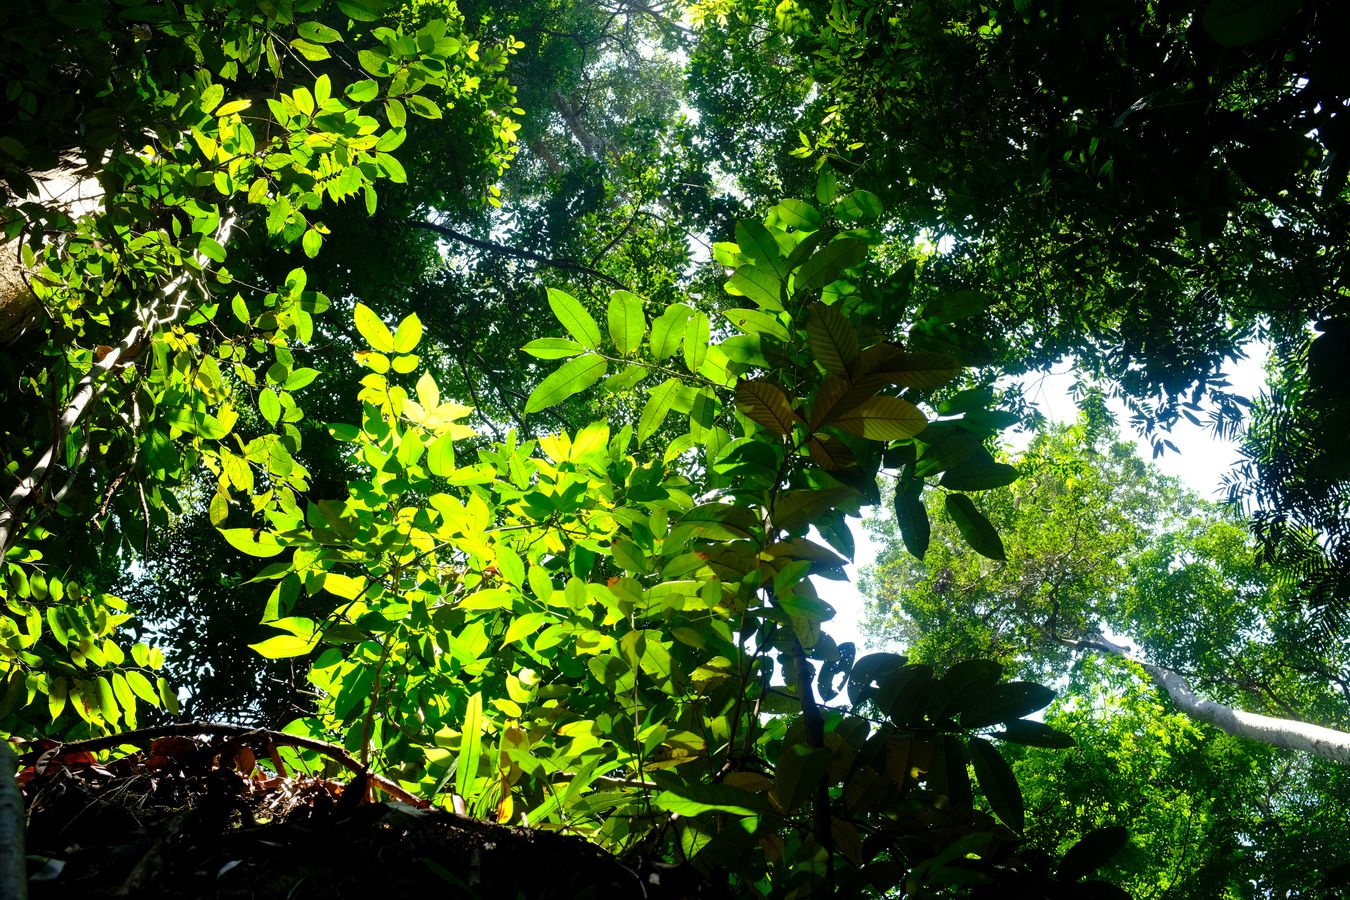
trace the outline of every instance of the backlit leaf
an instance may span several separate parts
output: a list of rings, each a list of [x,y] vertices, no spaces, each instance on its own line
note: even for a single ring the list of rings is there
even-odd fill
[[[1023,797],[1015,775],[996,747],[985,739],[975,736],[970,736],[967,744],[979,785],[995,815],[1015,832],[1020,834],[1025,829],[1025,813]]]
[[[611,338],[621,355],[630,355],[640,348],[646,332],[646,323],[641,299],[631,292],[624,290],[613,291],[607,310],[607,320]]]
[[[640,417],[637,432],[637,439],[639,446],[643,443],[660,428],[674,403],[681,384],[677,379],[669,378],[653,389]]]
[[[568,361],[542,381],[531,393],[526,404],[525,413],[530,414],[550,407],[591,386],[605,374],[607,368],[606,361],[598,356],[589,354]]]
[[[899,398],[881,395],[872,397],[834,418],[832,424],[850,433],[873,440],[890,441],[912,437],[924,429],[928,424],[922,412],[912,404]]]
[[[566,293],[550,287],[547,291],[548,303],[555,316],[572,337],[588,349],[598,349],[601,339],[601,331],[595,320],[577,299]]]
[[[394,337],[388,328],[373,310],[361,303],[356,303],[354,318],[358,331],[373,349],[382,353],[389,353],[394,352]]]
[[[789,399],[779,386],[763,380],[740,379],[736,386],[736,403],[741,412],[751,419],[779,435],[790,436],[795,425],[801,422],[800,418],[792,409]]]
[[[835,307],[822,304],[814,304],[810,307],[807,328],[810,349],[815,359],[832,375],[848,376],[851,364],[859,355],[858,341],[852,325]]]

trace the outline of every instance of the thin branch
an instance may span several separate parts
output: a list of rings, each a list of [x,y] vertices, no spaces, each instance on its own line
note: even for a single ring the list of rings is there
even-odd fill
[[[293,746],[316,752],[337,762],[354,774],[364,774],[370,782],[395,799],[422,808],[428,808],[428,802],[413,795],[391,780],[371,772],[341,746],[315,739],[268,729],[212,722],[193,722],[181,724],[152,727],[114,735],[62,744],[55,751],[57,756],[79,752],[93,752],[115,748],[126,744],[143,745],[160,738],[173,736],[198,737],[205,735],[228,737],[240,740],[261,739],[274,746]],[[33,764],[44,754],[52,751],[32,751],[22,756],[24,763]]]
[[[627,290],[627,286],[611,276],[576,261],[565,259],[557,259],[519,248],[471,237],[442,224],[421,220],[408,220],[406,224],[410,227],[430,231],[457,242],[491,253],[534,262],[547,267],[573,272],[595,278],[617,289]]]

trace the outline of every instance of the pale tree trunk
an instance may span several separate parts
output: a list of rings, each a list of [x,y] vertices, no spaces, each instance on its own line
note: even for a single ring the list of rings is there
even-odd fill
[[[1138,664],[1152,680],[1167,693],[1175,706],[1192,720],[1213,726],[1228,734],[1286,749],[1296,750],[1344,764],[1350,764],[1350,733],[1287,718],[1279,718],[1246,712],[1197,696],[1185,678],[1172,670],[1142,662],[1131,655],[1128,648],[1099,636],[1076,641],[1062,639],[1065,644],[1080,649],[1092,649]]]
[[[88,453],[88,441],[84,442],[64,484],[54,488],[49,482],[66,439],[84,419],[92,403],[109,385],[107,374],[134,356],[164,328],[178,321],[194,308],[191,270],[185,270],[161,289],[160,296],[150,300],[141,310],[142,319],[129,329],[120,342],[99,358],[88,373],[76,384],[70,400],[54,424],[48,446],[26,465],[18,481],[0,506],[0,559],[14,545],[29,523],[25,518],[45,493],[51,500],[59,500],[69,488]],[[219,243],[226,244],[234,226],[234,217],[228,217],[221,222],[214,236]],[[193,255],[204,270],[209,260],[199,252]]]
[[[29,285],[30,273],[22,263],[20,238],[0,243],[0,346],[12,343],[24,334],[37,318],[40,306]],[[96,178],[79,160],[70,160],[68,164],[49,171],[31,173],[38,189],[35,197],[19,198],[37,202],[49,209],[61,211],[72,219],[97,211],[101,206],[104,190]]]

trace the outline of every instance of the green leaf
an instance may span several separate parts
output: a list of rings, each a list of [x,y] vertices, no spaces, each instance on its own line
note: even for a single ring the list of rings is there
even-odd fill
[[[995,815],[1016,833],[1021,834],[1025,828],[1025,813],[1024,802],[1020,787],[1012,770],[994,745],[980,737],[970,736],[967,744],[978,782]]]
[[[902,478],[897,484],[895,496],[895,509],[899,528],[906,548],[910,554],[920,560],[924,558],[930,542],[931,528],[927,511],[921,499],[923,484],[922,480],[912,480],[907,483]]]
[[[452,473],[455,467],[455,456],[452,436],[447,433],[433,441],[428,449],[427,460],[427,465],[432,474],[442,477],[447,477]]]
[[[1062,749],[1074,746],[1075,742],[1070,735],[1035,720],[1015,719],[1004,723],[1004,731],[994,733],[994,737],[1012,743],[1047,748]]]
[[[819,228],[822,222],[822,217],[819,211],[809,204],[803,201],[795,199],[785,199],[773,208],[773,213],[785,224],[796,229],[813,231]]]
[[[1006,486],[1016,481],[1020,473],[1013,465],[995,462],[977,454],[965,462],[947,471],[940,480],[940,485],[951,490],[964,491],[981,491]]]
[[[817,303],[810,306],[807,327],[808,339],[812,356],[831,374],[847,377],[852,365],[859,355],[859,345],[853,326],[835,307]]]
[[[963,538],[977,552],[988,558],[1001,561],[1006,559],[1004,548],[996,529],[976,507],[967,495],[956,493],[948,493],[945,499],[945,507]]]
[[[457,763],[455,782],[455,792],[461,796],[468,796],[473,787],[482,751],[483,725],[483,705],[481,692],[469,696],[461,728],[461,740]]]
[[[302,237],[302,250],[309,258],[313,258],[317,256],[321,249],[323,240],[322,236],[315,228],[309,228],[304,233]]]
[[[419,94],[413,94],[406,97],[406,103],[413,113],[423,118],[430,120],[442,119],[443,114],[442,110],[439,105],[428,98]]]
[[[331,58],[331,52],[321,44],[315,43],[299,37],[290,41],[290,46],[308,61],[314,62],[321,61]]]
[[[393,352],[401,354],[411,353],[418,345],[423,335],[423,327],[419,317],[415,313],[411,313],[399,324],[393,338]]]
[[[887,441],[904,439],[916,435],[926,427],[927,422],[922,412],[910,402],[893,397],[880,395],[870,398],[833,419],[832,424],[850,433],[873,440]]]
[[[550,287],[547,291],[548,303],[556,318],[573,337],[587,349],[594,350],[599,347],[602,335],[599,327],[595,320],[578,300],[565,292]]]
[[[1108,826],[1096,830],[1084,836],[1081,840],[1068,850],[1060,864],[1058,872],[1059,880],[1063,882],[1073,882],[1095,871],[1106,864],[1123,850],[1128,840],[1128,832],[1123,826]]]
[[[274,426],[280,418],[282,411],[278,395],[274,391],[264,388],[259,395],[258,402],[259,411],[268,424]]]
[[[786,343],[790,338],[788,329],[776,315],[760,310],[737,308],[723,311],[722,315],[734,326],[746,334],[767,335]]]
[[[692,374],[697,374],[702,366],[707,354],[711,332],[710,323],[706,315],[701,311],[696,310],[691,313],[684,335],[683,357],[688,371]]]
[[[605,374],[607,366],[605,360],[598,356],[588,354],[568,361],[556,371],[544,379],[531,393],[526,404],[525,413],[530,414],[550,407],[591,386]]]
[[[127,683],[136,696],[155,706],[159,705],[160,699],[149,679],[142,672],[131,670],[126,673]]]
[[[996,685],[992,690],[981,695],[961,712],[961,723],[964,728],[975,729],[998,723],[1003,723],[1019,719],[1047,706],[1057,694],[1051,689],[1035,683],[1014,681]]]
[[[343,14],[356,21],[378,21],[380,13],[388,4],[383,0],[337,0],[337,5]]]
[[[680,382],[673,378],[668,378],[652,390],[640,416],[637,432],[637,439],[639,446],[660,429],[679,392]]]
[[[625,290],[613,291],[607,310],[607,317],[610,336],[621,355],[630,355],[640,348],[646,333],[646,323],[641,299],[637,295]]]
[[[301,22],[297,28],[297,33],[304,39],[321,44],[340,42],[342,38],[340,33],[329,26],[316,22]]]
[[[841,238],[830,242],[809,258],[797,271],[794,289],[799,292],[808,292],[822,287],[836,280],[843,270],[858,264],[866,258],[868,251],[868,243],[860,240],[849,238]]]
[[[304,655],[313,650],[317,643],[311,638],[304,638],[290,634],[275,636],[248,646],[265,658],[274,659],[295,657]]]
[[[841,197],[835,209],[842,218],[855,221],[872,221],[878,219],[884,210],[879,198],[870,191],[859,190]]]
[[[270,533],[250,528],[218,529],[228,542],[238,550],[252,556],[266,558],[278,555],[285,549]]]
[[[525,352],[540,359],[550,359],[569,358],[584,352],[586,348],[578,342],[563,338],[541,338],[528,343],[521,348]]]
[[[783,310],[781,297],[782,289],[782,280],[768,270],[752,265],[740,266],[724,287],[729,294],[747,297],[766,310],[778,312]]]
[[[678,792],[671,790],[659,792],[652,800],[654,805],[669,812],[685,816],[694,816],[704,812],[723,812],[747,815],[761,814],[771,811],[766,796],[728,785],[705,785],[685,784],[678,787]]]
[[[407,183],[406,171],[396,157],[384,152],[377,152],[375,156],[376,162],[385,173],[391,182],[398,184]]]
[[[365,79],[349,85],[345,88],[344,94],[352,101],[358,103],[367,102],[376,98],[379,92],[379,83],[373,79]]]
[[[218,83],[212,83],[204,89],[199,100],[199,106],[204,113],[210,113],[224,100],[224,87]]]
[[[651,355],[658,361],[668,358],[678,351],[684,336],[686,326],[693,311],[689,306],[677,303],[670,306],[652,323],[650,341]]]
[[[201,235],[199,241],[198,246],[198,250],[202,255],[211,260],[218,263],[223,263],[226,257],[226,253],[225,249],[218,241],[206,235]]]
[[[759,267],[772,273],[780,283],[785,278],[788,271],[777,242],[762,223],[752,220],[744,220],[737,223],[735,230],[737,242],[741,252]]]
[[[397,129],[401,129],[405,127],[407,119],[407,113],[403,103],[394,98],[388,98],[385,103],[386,118],[391,128]]]
[[[1202,22],[1205,31],[1214,41],[1225,46],[1238,47],[1254,43],[1271,34],[1300,9],[1302,0],[1211,0],[1204,12]]]
[[[355,308],[355,323],[359,332],[373,349],[382,353],[389,353],[394,352],[394,337],[388,328],[373,310],[358,301]]]

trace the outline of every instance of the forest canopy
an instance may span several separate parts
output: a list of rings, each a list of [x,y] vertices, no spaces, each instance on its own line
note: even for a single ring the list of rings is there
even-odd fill
[[[669,2],[408,0],[41,0],[0,12],[0,332],[5,418],[0,447],[0,733],[23,750],[45,739],[112,750],[119,736],[209,719],[275,734],[270,775],[318,771],[325,753],[387,796],[494,822],[579,835],[626,864],[684,867],[729,896],[1333,896],[1350,881],[1350,659],[1346,310],[1350,172],[1350,78],[1338,55],[1350,12],[1336,0]],[[1193,496],[1117,443],[1115,426],[1140,428],[1162,454],[1183,418],[1240,443],[1222,506]],[[883,553],[863,581],[880,653],[832,636],[828,581],[846,578],[863,515]],[[1079,423],[1052,428],[1012,377],[1069,362],[1079,381]],[[1265,391],[1239,397],[1221,375],[1258,340],[1270,348]],[[1018,427],[1037,434],[1020,454],[1007,441]],[[1111,423],[1106,398],[1124,402],[1130,422]]]

